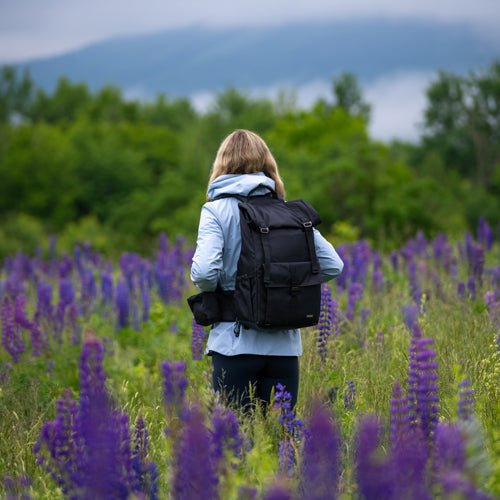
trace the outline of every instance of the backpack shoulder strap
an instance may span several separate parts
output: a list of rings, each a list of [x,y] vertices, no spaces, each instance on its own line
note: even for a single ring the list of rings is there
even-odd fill
[[[319,215],[309,202],[303,200],[296,200],[286,203],[287,207],[293,211],[295,215],[299,218],[303,226],[308,246],[311,263],[311,272],[314,274],[318,274],[320,270],[319,263],[316,253],[314,238],[313,228],[321,222]]]

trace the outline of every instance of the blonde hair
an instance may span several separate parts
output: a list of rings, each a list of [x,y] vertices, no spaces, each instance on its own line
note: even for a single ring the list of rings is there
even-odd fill
[[[261,137],[255,133],[244,129],[238,129],[231,133],[224,139],[219,148],[213,165],[209,181],[209,184],[221,175],[230,174],[248,174],[262,172],[268,177],[274,180],[276,193],[283,198],[285,194],[284,185],[279,173],[277,164],[267,145]]]

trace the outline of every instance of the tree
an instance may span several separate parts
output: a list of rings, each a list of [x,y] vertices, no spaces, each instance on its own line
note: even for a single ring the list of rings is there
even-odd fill
[[[4,123],[13,119],[16,113],[22,116],[26,116],[27,112],[30,108],[32,102],[34,89],[33,82],[27,70],[23,72],[22,76],[19,76],[17,70],[12,66],[2,66],[0,73],[0,123]]]
[[[500,163],[500,61],[496,61],[484,71],[470,73],[467,77],[444,72],[440,72],[437,80],[431,84],[427,91],[427,107],[425,111],[425,126],[424,148],[438,151],[444,159],[447,166],[455,169],[472,179],[479,185],[487,189],[491,186],[496,164]]]
[[[65,77],[61,77],[53,93],[50,95],[41,89],[37,91],[31,114],[34,121],[43,121],[51,123],[62,122],[68,123],[76,119],[78,115],[82,113],[89,104],[92,98],[86,83],[74,84]]]
[[[346,111],[349,115],[362,117],[367,122],[369,121],[371,112],[371,106],[363,100],[362,92],[355,75],[349,72],[345,72],[333,79],[333,91],[335,99],[335,105],[340,108]]]

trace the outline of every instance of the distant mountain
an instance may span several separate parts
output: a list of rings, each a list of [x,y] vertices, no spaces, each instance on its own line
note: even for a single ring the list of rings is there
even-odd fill
[[[392,72],[446,70],[461,72],[487,64],[500,55],[500,43],[484,37],[467,26],[411,21],[363,20],[365,21],[307,22],[274,27],[209,29],[205,27],[191,27],[152,34],[111,39],[60,56],[32,61],[21,65],[29,68],[35,81],[44,88],[51,90],[60,76],[65,75],[73,81],[85,81],[94,89],[109,83],[128,89],[136,89],[147,95],[154,95],[161,92],[176,96],[223,89],[228,86],[243,88],[267,87],[277,85],[301,85],[311,81],[329,79],[334,75],[346,70],[354,72],[365,83]]]

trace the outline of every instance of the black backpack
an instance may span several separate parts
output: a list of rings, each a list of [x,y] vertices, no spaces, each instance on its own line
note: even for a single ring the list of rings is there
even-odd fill
[[[315,249],[313,228],[321,222],[319,215],[309,203],[303,200],[284,202],[271,190],[270,194],[258,196],[222,195],[217,198],[234,197],[239,199],[241,242],[241,251],[238,263],[235,289],[234,293],[219,290],[190,297],[188,301],[198,323],[207,325],[219,321],[237,321],[235,333],[239,335],[239,323],[247,328],[288,329],[311,326],[317,324],[319,317],[322,279]]]

